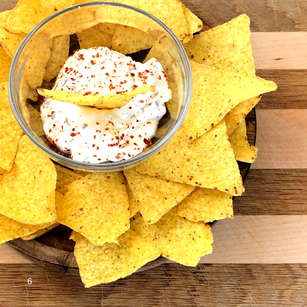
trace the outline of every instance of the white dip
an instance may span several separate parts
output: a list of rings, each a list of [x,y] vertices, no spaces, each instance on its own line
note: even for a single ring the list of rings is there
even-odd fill
[[[144,64],[134,61],[130,58],[104,47],[96,47],[85,50],[80,50],[67,59],[58,76],[53,89],[85,94],[95,94],[106,95],[130,91],[144,85],[155,86],[155,91],[144,94],[139,94],[123,107],[119,109],[103,110],[53,100],[47,98],[41,106],[41,115],[44,130],[48,139],[62,151],[71,154],[72,159],[86,163],[99,163],[107,161],[117,161],[126,160],[133,157],[141,152],[151,143],[150,139],[154,137],[160,120],[166,112],[165,103],[171,99],[171,91],[168,85],[166,75],[160,63],[154,58]]]

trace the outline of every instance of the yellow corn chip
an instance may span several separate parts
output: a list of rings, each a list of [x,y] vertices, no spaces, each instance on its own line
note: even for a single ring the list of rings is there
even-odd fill
[[[41,35],[39,34],[35,36],[28,42],[29,46],[33,46],[33,49],[25,63],[24,73],[24,77],[28,84],[32,89],[35,89],[42,85],[46,70],[47,64],[50,58],[52,41],[45,35]]]
[[[90,172],[81,171],[77,170],[72,171],[77,174],[82,176],[83,177],[84,177],[90,174],[94,174]]]
[[[100,31],[107,34],[112,38],[115,32],[118,25],[119,24],[109,23],[100,23],[99,26]]]
[[[49,227],[47,226],[51,224],[33,225],[31,225],[23,224],[5,216],[0,214],[0,244],[14,239],[26,236],[30,236],[35,233],[39,232],[41,228]]]
[[[254,64],[250,40],[250,29],[249,27],[250,21],[247,15],[240,15],[240,16],[223,25],[211,29],[198,35],[191,41],[184,45],[187,54],[190,59],[199,63],[225,70],[227,69],[234,70],[239,73],[250,74],[255,74],[254,69]]]
[[[93,243],[101,245],[107,242],[111,242],[115,240],[130,227],[129,222],[129,203],[125,185],[124,177],[122,173],[119,172],[115,173],[92,174],[75,181],[68,186],[68,191],[65,195],[62,203],[57,206],[58,221],[63,224],[82,234]]]
[[[43,129],[43,126],[41,118],[40,119],[40,114],[31,104],[27,103],[26,105],[30,115],[30,125],[33,132],[39,137],[45,135],[45,133]]]
[[[108,108],[120,108],[127,104],[132,98],[139,94],[142,94],[154,91],[154,86],[141,86],[135,90],[126,92],[119,94],[114,94],[103,96],[92,94],[86,95],[59,90],[54,90],[38,89],[38,93],[43,96],[59,101],[81,105],[86,106],[92,106],[103,109]]]
[[[140,174],[136,172],[135,168],[127,170],[123,172],[133,193],[137,201],[139,210],[143,217],[144,221],[150,224],[156,223],[166,213],[179,203],[195,189],[194,186],[178,183],[149,176]]]
[[[135,214],[139,212],[139,207],[137,202],[134,196],[132,191],[131,190],[129,185],[126,179],[126,186],[129,202],[129,204],[130,218],[134,216]]]
[[[140,173],[169,180],[188,184],[205,188],[216,189],[229,193],[231,195],[241,195],[244,191],[241,175],[232,149],[229,141],[226,129],[226,123],[223,121],[197,140],[190,142],[185,136],[184,131],[179,130],[171,140],[160,152],[150,159],[135,168]]]
[[[44,8],[48,10],[52,10],[55,12],[63,9],[73,5],[74,4],[74,0],[40,0],[41,4]]]
[[[246,131],[246,124],[245,120],[243,120],[230,136],[230,142],[234,151],[236,159],[239,161],[249,163],[253,163],[255,160],[257,155],[258,149],[255,147],[250,145],[247,138]]]
[[[82,176],[77,174],[74,172],[57,164],[55,166],[57,174],[56,192],[57,191],[64,195],[68,190],[68,186],[73,182],[81,178],[82,178]]]
[[[157,0],[154,2],[150,1],[128,0],[115,0],[114,2],[120,3],[136,7],[145,11],[151,14],[156,17],[168,26],[175,34],[181,41],[188,35],[187,26],[184,16],[183,11],[181,4],[178,0],[169,0],[166,2],[163,0]],[[102,22],[114,22],[114,20],[121,25],[125,25],[134,27],[146,32],[149,30],[155,30],[157,26],[153,24],[155,23],[149,24],[149,19],[142,19],[139,14],[133,14],[133,12],[129,12],[129,14],[123,14],[123,12],[119,10],[117,13],[114,9],[110,9],[103,7],[96,10],[96,18]]]
[[[48,232],[54,228],[58,227],[61,224],[57,222],[56,222],[54,223],[53,223],[49,226],[45,228],[38,230],[35,232],[29,235],[24,236],[20,237],[24,240],[29,241],[27,240],[32,240],[41,236]]]
[[[233,213],[232,196],[226,193],[220,191],[202,188],[195,188],[197,189],[193,192],[180,203],[177,208],[177,214],[184,218],[195,222],[202,221],[206,223],[211,222],[229,217],[233,219]]]
[[[12,11],[7,20],[5,26],[6,30],[13,33],[29,33],[34,27],[48,16],[55,12],[54,11],[42,7],[40,0],[19,0],[15,7]]]
[[[47,65],[44,78],[46,81],[50,81],[57,76],[60,70],[60,66],[64,64],[69,55],[70,37],[69,35],[64,35],[62,36],[54,37],[52,40],[51,50],[51,54],[48,62]]]
[[[25,34],[19,35],[13,34],[6,31],[5,26],[7,20],[11,14],[11,11],[6,11],[1,13],[0,14],[0,44],[10,58],[13,58],[19,46],[26,35]]]
[[[212,252],[213,239],[210,226],[202,222],[191,222],[177,215],[176,210],[176,207],[161,218],[158,222],[152,225],[146,224],[139,213],[131,219],[131,229],[141,236],[147,241],[153,244],[156,248],[160,250],[163,256],[169,259],[187,266],[196,266],[201,256]]]
[[[77,34],[81,50],[82,49],[86,49],[97,46],[102,46],[106,47],[111,48],[112,44],[112,36],[114,36],[110,34],[105,31],[99,30],[102,28],[101,24],[98,24]]]
[[[17,152],[18,146],[20,139],[23,134],[23,130],[21,129],[14,116],[11,110],[10,105],[8,94],[8,84],[3,82],[0,86],[0,168],[5,170],[10,171]]]
[[[201,30],[203,26],[203,22],[194,14],[185,6],[182,4],[183,11],[186,22],[189,35],[184,40],[184,44],[192,39],[193,39],[193,34],[200,31]]]
[[[0,78],[0,84],[4,82],[8,82],[9,73],[11,64],[11,59],[6,53],[2,47],[0,47],[0,69],[1,73]]]
[[[23,136],[20,141],[16,158],[10,172],[0,176],[0,213],[19,222],[27,224],[39,224],[50,223],[56,220],[55,207],[55,198],[54,194],[56,183],[56,173],[54,165],[51,161],[27,136]]]
[[[143,31],[135,28],[126,26],[118,25],[112,40],[112,49],[119,52],[123,54],[128,54],[151,48],[154,42],[154,40],[150,35]]]
[[[191,140],[201,136],[222,120],[227,113],[237,105],[245,100],[256,96],[260,94],[272,91],[276,89],[276,83],[264,80],[260,78],[231,72],[232,71],[224,71],[211,67],[196,63],[191,61],[192,72],[193,76],[193,90],[191,104],[182,126]]]
[[[259,96],[252,98],[245,101],[239,104],[228,113],[224,118],[227,126],[227,131],[228,135],[231,135],[238,126],[244,119],[249,112],[253,109],[258,102],[259,102],[260,98]]]
[[[81,278],[86,288],[102,283],[108,283],[127,276],[131,274],[147,263],[159,257],[160,253],[158,249],[131,230],[129,230],[121,235],[118,240],[118,244],[112,243],[107,243],[102,246],[98,246],[93,244],[81,235],[75,232],[72,233],[71,237],[76,243],[74,250],[74,253],[79,267]]]

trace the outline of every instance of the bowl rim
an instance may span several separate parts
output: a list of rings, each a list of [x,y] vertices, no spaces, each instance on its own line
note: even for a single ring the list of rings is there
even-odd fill
[[[127,169],[135,166],[150,158],[167,144],[180,127],[188,111],[191,102],[193,85],[191,68],[188,57],[182,44],[173,32],[160,20],[149,13],[138,8],[123,4],[111,2],[97,1],[98,2],[83,3],[68,7],[49,16],[32,29],[22,42],[14,56],[9,73],[8,90],[10,105],[15,118],[26,135],[55,162],[68,167],[79,170],[97,172],[117,171]],[[26,45],[35,34],[46,24],[53,19],[67,12],[75,10],[81,7],[100,6],[104,5],[123,8],[137,12],[151,19],[164,29],[175,43],[180,52],[179,56],[183,67],[186,71],[187,78],[186,83],[186,87],[187,97],[180,116],[177,119],[173,126],[165,137],[159,141],[155,146],[145,151],[138,154],[134,157],[130,159],[118,162],[102,163],[84,163],[63,156],[55,152],[51,149],[42,145],[38,138],[27,126],[17,110],[17,104],[14,97],[13,76],[19,58]],[[20,81],[20,71],[17,80],[17,85]]]

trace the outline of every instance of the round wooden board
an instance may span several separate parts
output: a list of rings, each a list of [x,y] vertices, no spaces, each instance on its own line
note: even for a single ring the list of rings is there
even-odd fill
[[[7,243],[19,251],[30,257],[40,261],[72,268],[78,268],[73,252],[74,242],[69,239],[71,231],[70,229],[62,225],[60,225],[42,236],[34,240],[25,241],[21,239],[16,239]],[[246,118],[248,139],[250,143],[255,145],[256,137],[256,113],[253,109]],[[143,267],[138,270],[140,271],[144,271],[160,265],[166,262],[165,258],[161,257],[147,264]],[[245,180],[250,168],[250,164],[239,162],[240,169],[243,180]]]

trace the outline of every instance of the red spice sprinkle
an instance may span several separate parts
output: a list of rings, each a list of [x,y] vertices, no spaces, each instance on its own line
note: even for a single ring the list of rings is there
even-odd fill
[[[77,80],[73,78],[69,78],[73,81],[75,81]]]
[[[78,133],[73,133],[73,131],[70,135],[71,137],[75,137],[77,134]]]
[[[120,159],[120,156],[118,155],[115,156],[116,159]]]
[[[194,55],[191,55],[191,59],[195,58],[194,57]]]
[[[97,155],[93,155],[93,157],[97,157]]]
[[[99,147],[97,147],[97,150],[99,150]]]
[[[94,139],[96,139],[96,135],[94,135]]]
[[[112,178],[109,176],[107,176],[107,178]]]
[[[110,129],[109,128],[105,128],[106,131]]]
[[[136,146],[138,146],[138,144],[136,143],[132,143]]]
[[[89,91],[84,94],[86,96],[91,94],[91,92]]]
[[[96,130],[97,133],[101,133],[101,130]]]
[[[93,144],[92,147],[95,147],[95,144]]]
[[[144,138],[144,140],[143,140],[146,145],[150,145],[151,143],[151,139],[148,139]]]
[[[52,129],[49,129],[49,133],[53,132],[52,131]]]
[[[94,65],[96,64],[94,60],[91,60],[91,64]]]
[[[132,135],[129,137],[132,139],[135,137]]]

